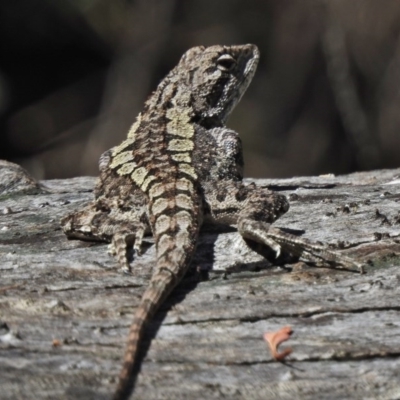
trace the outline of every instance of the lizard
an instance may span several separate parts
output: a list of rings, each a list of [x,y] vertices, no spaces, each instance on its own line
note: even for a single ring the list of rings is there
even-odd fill
[[[243,162],[242,147],[239,135],[226,127],[226,121],[253,78],[259,59],[259,50],[254,44],[229,46],[199,46],[189,49],[149,97],[124,141],[101,155],[99,162],[100,175],[94,190],[95,200],[86,207],[63,218],[61,223],[64,233],[70,238],[111,242],[111,248],[124,272],[131,272],[126,249],[133,247],[135,254],[140,254],[143,235],[153,234],[156,248],[156,267],[135,313],[129,332],[123,365],[113,400],[128,399],[134,385],[133,371],[146,324],[185,274],[192,258],[201,226],[210,223],[236,228],[245,240],[260,243],[269,247],[279,256],[282,247],[298,255],[306,255],[329,263],[359,266],[351,260],[323,246],[271,227],[272,223],[289,210],[289,203],[284,195],[265,189],[243,184]]]

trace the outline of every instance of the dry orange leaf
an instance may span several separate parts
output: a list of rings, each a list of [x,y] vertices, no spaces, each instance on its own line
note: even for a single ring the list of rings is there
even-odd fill
[[[286,326],[275,332],[268,332],[264,333],[263,338],[267,342],[271,352],[272,356],[275,360],[280,361],[284,360],[292,352],[292,348],[288,348],[279,353],[278,348],[281,343],[288,340],[293,332],[290,326]]]

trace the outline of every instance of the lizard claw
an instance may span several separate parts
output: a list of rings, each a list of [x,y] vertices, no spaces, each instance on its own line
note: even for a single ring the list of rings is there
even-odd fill
[[[281,256],[281,251],[282,247],[276,242],[273,240],[269,238],[268,239],[265,243],[269,247],[275,252],[275,259],[279,258],[280,254]]]
[[[115,243],[110,243],[107,247],[107,251],[109,255],[115,256],[116,254],[116,250],[114,244]]]
[[[121,269],[122,273],[129,275],[133,274],[132,273],[131,269],[128,263],[126,263],[128,264],[124,266],[123,265]]]

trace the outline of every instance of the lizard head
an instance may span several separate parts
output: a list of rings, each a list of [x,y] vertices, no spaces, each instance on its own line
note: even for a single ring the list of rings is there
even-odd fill
[[[181,83],[190,91],[191,103],[194,113],[194,120],[201,124],[214,126],[224,124],[232,110],[239,101],[253,78],[259,59],[259,50],[254,44],[227,46],[216,45],[208,47],[200,46],[191,48],[183,55],[176,69],[181,72]]]

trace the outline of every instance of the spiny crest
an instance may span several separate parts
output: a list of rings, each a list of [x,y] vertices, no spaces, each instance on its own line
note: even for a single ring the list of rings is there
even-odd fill
[[[194,147],[195,123],[202,125],[207,128],[224,125],[228,116],[241,97],[253,77],[259,58],[259,53],[256,45],[249,45],[197,47],[189,49],[182,57],[179,63],[166,77],[146,102],[144,110],[132,127],[126,140],[112,149],[110,168],[115,170],[119,176],[130,176],[133,182],[143,191],[147,191],[157,179],[154,171],[158,169],[163,171],[164,175],[168,173],[165,166],[166,152],[172,166],[170,170],[172,174],[178,173],[194,180],[198,178],[195,170],[191,164]],[[147,155],[150,143],[154,154],[150,164]],[[165,138],[159,130],[160,124],[162,120]],[[159,124],[154,129],[154,120]]]

